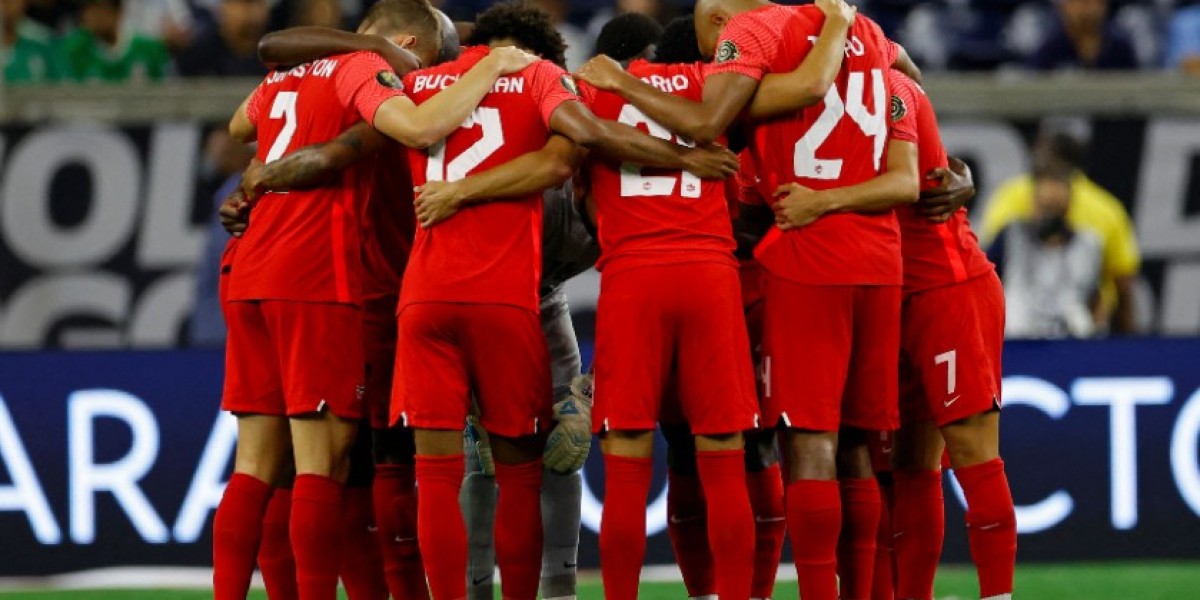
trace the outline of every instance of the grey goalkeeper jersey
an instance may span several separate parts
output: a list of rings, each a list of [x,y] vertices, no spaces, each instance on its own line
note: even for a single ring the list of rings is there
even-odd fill
[[[593,267],[600,254],[600,249],[575,207],[572,183],[568,181],[559,187],[546,190],[543,195],[544,204],[543,221],[543,260],[541,284],[539,290],[540,296],[544,301],[555,295],[566,281]]]

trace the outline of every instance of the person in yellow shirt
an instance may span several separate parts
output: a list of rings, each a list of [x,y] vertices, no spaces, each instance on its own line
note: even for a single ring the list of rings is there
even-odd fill
[[[1034,166],[1064,166],[1072,170],[1070,206],[1066,218],[1073,227],[1094,233],[1102,241],[1103,255],[1100,295],[1100,308],[1113,333],[1132,333],[1136,330],[1133,301],[1133,285],[1141,267],[1141,257],[1131,219],[1119,200],[1084,174],[1080,167],[1084,151],[1083,144],[1066,133],[1056,132],[1040,134],[1033,147]],[[1001,230],[1010,223],[1031,217],[1034,212],[1034,179],[1028,174],[1011,179],[1000,186],[987,204],[980,231],[983,246],[989,246]]]

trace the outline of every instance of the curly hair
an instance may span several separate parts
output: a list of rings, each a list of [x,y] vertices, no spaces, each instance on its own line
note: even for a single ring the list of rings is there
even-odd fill
[[[692,15],[685,15],[677,18],[668,23],[658,41],[654,62],[662,64],[694,63],[704,61],[700,52]]]
[[[466,41],[466,45],[487,45],[496,40],[511,39],[520,47],[565,68],[565,56],[566,44],[561,35],[555,28],[549,15],[531,3],[523,0],[495,4],[477,17],[473,31]]]
[[[663,27],[651,17],[638,13],[626,13],[613,18],[603,26],[596,41],[596,53],[605,55],[617,61],[625,61],[630,60],[644,53],[648,47],[656,44],[663,32]]]

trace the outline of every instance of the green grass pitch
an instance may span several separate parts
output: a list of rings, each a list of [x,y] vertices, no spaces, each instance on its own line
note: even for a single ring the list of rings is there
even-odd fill
[[[1100,563],[1057,565],[1022,565],[1018,567],[1015,599],[1024,600],[1200,600],[1200,562],[1187,563]],[[204,590],[163,590],[84,590],[10,591],[0,592],[0,598],[39,600],[208,600],[212,593]],[[969,600],[978,598],[973,570],[967,567],[944,567],[938,577],[936,595],[939,600]],[[642,600],[686,600],[686,594],[681,583],[673,582],[643,583],[641,596]],[[603,600],[602,590],[595,575],[589,575],[580,586],[579,600]],[[777,586],[775,597],[781,600],[795,599],[797,595],[795,581],[784,581]],[[265,600],[266,596],[260,589],[250,595],[251,600]]]

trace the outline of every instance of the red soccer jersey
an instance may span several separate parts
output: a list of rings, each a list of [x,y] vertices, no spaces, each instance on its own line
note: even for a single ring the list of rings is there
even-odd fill
[[[398,296],[406,264],[411,251],[416,223],[408,151],[399,144],[390,143],[375,157],[374,184],[363,211],[363,298],[369,300]]]
[[[898,51],[874,22],[860,15],[855,20],[846,43],[846,57],[835,83],[823,101],[798,113],[755,123],[750,147],[759,170],[760,188],[764,196],[771,199],[779,185],[792,182],[817,190],[856,185],[879,175],[887,136],[888,95],[886,73]],[[800,283],[822,285],[901,285],[902,279],[898,226],[893,211],[874,213],[832,213],[801,229],[783,232],[773,227],[756,250],[756,257],[774,274]],[[796,69],[811,49],[825,19],[817,7],[770,5],[734,16],[722,34],[710,74],[737,73],[761,80],[767,73],[786,73]]]
[[[957,283],[987,272],[994,268],[980,248],[976,237],[969,225],[966,208],[961,208],[944,223],[936,224],[918,215],[910,205],[897,210],[901,233],[905,293],[911,293]],[[919,155],[919,171],[922,175],[922,184],[925,189],[936,186],[936,182],[923,178],[933,169],[948,166],[947,156],[939,134],[936,115],[928,98],[916,83],[896,70],[890,70],[889,77],[892,92],[891,113],[894,139],[916,143]]]
[[[542,259],[542,194],[477,204],[461,209],[456,215],[430,229],[418,228],[401,292],[401,307],[420,302],[444,302],[512,305],[536,311]],[[542,148],[548,138],[550,115],[564,102],[577,99],[572,82],[564,70],[547,61],[540,61],[513,75],[500,77],[467,122],[441,142],[424,151],[411,151],[410,156],[414,184],[420,185],[429,180],[456,180],[500,165],[521,155]],[[404,79],[414,101],[422,103],[458,79],[490,51],[485,47],[467,48],[457,60],[410,74]]]
[[[725,197],[725,185],[722,181],[704,180],[688,172],[648,168],[633,164],[597,159],[589,162],[590,183],[597,210],[597,229],[602,253],[596,267],[601,270],[618,263],[621,267],[701,261],[726,261],[733,265],[734,240]],[[699,102],[702,96],[704,64],[662,65],[639,60],[630,65],[629,72],[661,90]],[[588,91],[588,105],[597,116],[638,128],[656,137],[682,144],[687,144],[614,93]]]
[[[315,189],[265,194],[253,208],[252,224],[241,239],[239,253],[230,273],[229,300],[281,300],[361,304],[361,249],[359,197],[370,185],[363,166],[347,168],[336,182]],[[269,163],[298,148],[331,140],[357,121],[373,119],[375,111],[385,100],[400,94],[399,81],[380,57],[371,53],[355,53],[331,57],[268,75],[251,96],[246,114],[257,129],[258,159]]]
[[[727,188],[729,210],[731,218],[737,218],[744,205],[761,205],[765,204],[760,193],[757,171],[749,150],[743,150],[739,155],[739,173],[728,181],[733,182],[731,189]],[[765,283],[762,265],[754,257],[739,259],[739,276],[742,287],[743,303],[748,306],[761,300],[765,294]]]

